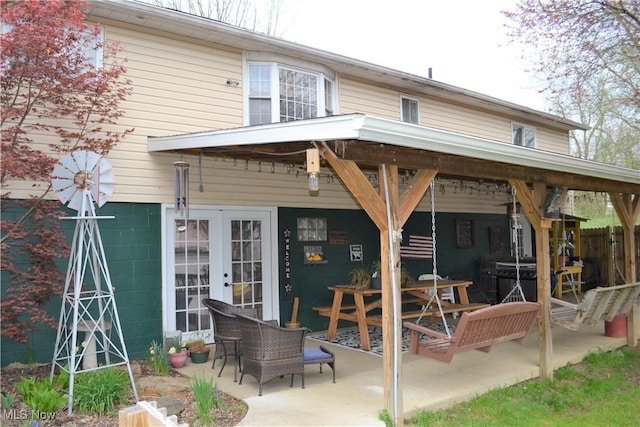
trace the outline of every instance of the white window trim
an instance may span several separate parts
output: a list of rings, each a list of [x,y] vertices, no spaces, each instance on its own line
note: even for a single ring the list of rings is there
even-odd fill
[[[519,145],[524,147],[531,148],[537,148],[538,144],[537,143],[537,127],[518,122],[512,122],[510,128],[511,141],[512,145],[518,145],[513,140],[513,130],[514,126],[519,126],[523,128],[523,130],[526,129],[532,129],[534,132],[534,139],[533,146]]]
[[[103,47],[105,38],[104,35],[105,31],[103,25],[95,24],[100,30],[95,39],[95,43],[101,45],[97,48],[86,46],[78,46],[83,52],[88,59],[93,55],[93,61],[88,61],[93,63],[95,69],[99,69],[103,68],[103,63],[104,51]],[[2,22],[0,30],[3,35],[11,30],[12,26],[3,22]],[[90,33],[90,29],[85,32]],[[91,55],[92,52],[95,52],[95,54]]]
[[[250,98],[249,94],[250,86],[250,80],[249,65],[268,65],[270,70],[271,123],[280,123],[279,85],[280,87],[279,74],[279,69],[285,69],[297,72],[311,74],[317,76],[316,88],[318,96],[317,101],[317,117],[326,117],[325,92],[325,80],[330,81],[332,90],[331,98],[334,104],[332,108],[334,116],[337,114],[337,91],[335,78],[328,76],[325,72],[319,71],[317,66],[307,68],[303,68],[289,65],[285,62],[271,61],[249,60],[245,57],[243,63],[243,97],[245,108],[243,108],[243,121],[245,126],[248,126],[250,122],[249,111]]]
[[[94,64],[97,70],[103,68],[103,60],[104,52],[103,47],[105,38],[104,35],[104,27],[99,25],[100,32],[96,38],[96,43],[101,45],[96,49],[91,49],[95,51],[95,62]],[[88,50],[90,49],[85,49]]]
[[[403,123],[416,124],[420,124],[420,104],[419,99],[416,98],[411,96],[405,95],[400,95],[399,97],[400,109],[400,116],[399,120],[403,122]],[[410,122],[404,122],[403,119],[403,112],[404,114],[403,105],[403,100],[415,101],[416,105],[417,109],[416,108],[417,116],[417,121],[416,123]]]

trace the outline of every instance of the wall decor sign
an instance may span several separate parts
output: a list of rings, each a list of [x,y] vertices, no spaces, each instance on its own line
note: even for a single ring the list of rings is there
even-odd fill
[[[403,242],[400,246],[400,254],[402,258],[411,259],[433,259],[433,240],[432,236],[420,235],[409,235],[408,242],[404,242],[405,238],[403,238]]]
[[[362,245],[358,244],[353,244],[355,245],[350,245],[350,260],[354,262],[357,261],[363,261],[363,249]]]
[[[329,244],[336,245],[347,245],[348,243],[348,239],[347,232],[345,231],[329,231]]]
[[[458,248],[472,248],[474,245],[473,220],[456,220],[456,242]]]
[[[503,251],[504,247],[504,231],[502,227],[489,227],[490,239],[490,249],[491,253],[498,253]]]
[[[284,281],[285,301],[289,302],[293,300],[293,296],[291,280],[291,232],[288,228],[284,230],[284,237],[283,241],[284,245]]]
[[[325,259],[323,251],[322,246],[304,246],[304,257],[305,255],[304,264],[326,264],[328,261]]]

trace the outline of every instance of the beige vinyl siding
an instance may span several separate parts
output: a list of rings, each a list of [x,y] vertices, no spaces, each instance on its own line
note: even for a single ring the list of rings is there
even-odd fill
[[[410,96],[419,101],[420,125],[503,142],[511,143],[511,122],[508,118],[504,118],[479,111],[446,103],[414,94],[373,86],[341,75],[338,99],[341,114],[362,113],[395,120],[400,120],[400,96]]]
[[[340,76],[338,88],[339,92],[337,98],[338,106],[338,110],[341,114],[362,113],[393,120],[400,120],[400,103],[399,92],[384,88],[373,86],[365,83]]]
[[[344,76],[340,76],[338,100],[340,114],[361,113],[400,121],[400,96],[409,96],[419,101],[420,125],[510,144],[512,143],[512,135],[511,131],[512,119],[483,111],[449,103],[401,91],[397,91],[372,85]],[[538,149],[559,153],[568,154],[569,147],[566,133],[538,126],[534,126],[537,130]]]
[[[199,157],[165,153],[147,153],[147,137],[179,134],[214,129],[242,127],[243,87],[229,87],[225,82],[230,78],[242,81],[242,52],[218,46],[206,45],[189,39],[170,37],[158,32],[143,32],[131,26],[117,26],[105,21],[105,36],[107,41],[118,40],[124,47],[119,57],[126,58],[127,78],[131,80],[135,92],[121,105],[125,114],[114,128],[120,131],[130,128],[135,129],[124,141],[111,151],[107,158],[114,168],[116,183],[112,202],[173,203],[173,161],[184,160],[190,163],[190,203],[208,205],[310,207],[331,207],[347,209],[360,209],[337,177],[328,183],[326,176],[332,171],[323,171],[319,196],[309,196],[306,173],[289,172],[286,164],[275,164],[271,174],[271,164],[244,163],[240,161],[203,158],[200,172]],[[421,124],[498,140],[510,141],[510,120],[500,118],[416,96],[420,102]],[[339,110],[341,114],[360,112],[395,120],[400,118],[400,95],[413,95],[342,77],[337,81]],[[483,194],[462,195],[449,192],[437,195],[436,209],[441,212],[467,212],[503,213],[503,201]],[[33,192],[30,182],[18,182],[11,186],[12,197],[24,197]],[[552,145],[555,134],[547,132],[539,136],[539,143],[545,147]],[[419,209],[430,210],[430,199],[424,199]],[[199,191],[200,173],[204,192]],[[44,136],[41,141],[49,142],[50,138]]]
[[[568,135],[565,133],[542,127],[536,126],[537,149],[562,154],[570,154]]]
[[[320,190],[318,195],[309,195],[307,177],[305,173],[292,171],[283,163],[270,164],[219,159],[203,158],[202,166],[203,193],[199,192],[199,170],[197,157],[185,155],[184,160],[190,163],[190,202],[196,204],[267,206],[317,208],[361,209],[336,175],[329,169],[321,169]],[[509,200],[510,195],[504,189],[494,194],[483,191],[469,194],[469,188],[465,193],[455,192],[449,184],[444,191],[436,185],[435,203],[437,212],[451,212],[506,213],[504,204]],[[165,154],[157,154],[155,160],[160,160],[159,169],[163,170],[164,181],[158,183],[158,191],[166,192],[163,202],[173,204],[173,156]],[[431,205],[429,192],[420,203],[418,210],[430,211]],[[328,173],[334,177],[330,181],[327,177]]]
[[[439,100],[420,98],[420,113],[421,111],[420,123],[425,126],[453,132],[465,134],[500,142],[511,143],[511,122],[509,119],[490,114],[485,112],[455,105],[445,103]]]
[[[124,106],[129,119],[144,130],[146,135],[162,135],[242,126],[242,87],[229,87],[225,82],[230,78],[242,80],[242,52],[197,44],[189,40],[178,40],[166,38],[158,34],[141,33],[135,29],[108,27],[106,32],[108,40],[119,40],[126,50],[120,55],[127,57],[127,77],[131,79],[135,90]]]

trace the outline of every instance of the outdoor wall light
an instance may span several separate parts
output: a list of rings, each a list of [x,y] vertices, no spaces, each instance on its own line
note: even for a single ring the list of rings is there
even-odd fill
[[[311,148],[306,150],[307,160],[307,167],[308,179],[309,191],[315,192],[319,191],[319,177],[320,161],[319,150],[316,148]]]
[[[174,187],[175,193],[175,209],[178,214],[186,218],[188,217],[189,203],[189,163],[182,161],[174,161],[175,175]]]

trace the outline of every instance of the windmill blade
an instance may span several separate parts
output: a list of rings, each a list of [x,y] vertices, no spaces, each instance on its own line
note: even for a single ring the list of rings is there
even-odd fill
[[[65,190],[70,187],[74,187],[73,182],[73,180],[60,178],[52,178],[51,183],[52,181],[52,189],[57,192]]]
[[[60,201],[71,209],[78,211],[82,209],[87,188],[90,192],[91,201],[95,203],[100,207],[106,203],[113,193],[115,182],[115,177],[112,166],[98,154],[92,151],[78,150],[63,156],[54,168],[51,179],[52,187],[57,193]],[[88,210],[89,206],[83,208]]]
[[[76,173],[70,170],[62,164],[58,163],[54,168],[52,174],[52,178],[69,179],[72,183],[75,174]]]
[[[64,204],[65,204],[74,198],[74,195],[78,194],[79,190],[74,186],[69,186],[64,189],[59,191],[58,192],[58,199]]]
[[[85,161],[85,165],[84,170],[94,172],[94,171],[98,165],[102,166],[103,163],[106,163],[102,157],[96,153],[91,151],[88,151],[86,155]]]

